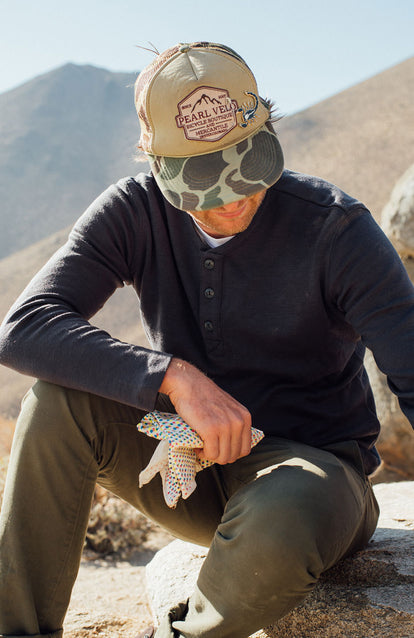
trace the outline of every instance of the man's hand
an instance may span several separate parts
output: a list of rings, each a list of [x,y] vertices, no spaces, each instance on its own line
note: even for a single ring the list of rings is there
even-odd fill
[[[204,443],[204,448],[199,452],[199,457],[221,464],[231,463],[241,457],[249,454],[251,449],[251,415],[247,409],[191,364],[173,357],[167,370],[160,388],[160,392],[167,394],[175,407],[179,416],[187,422],[200,436]]]

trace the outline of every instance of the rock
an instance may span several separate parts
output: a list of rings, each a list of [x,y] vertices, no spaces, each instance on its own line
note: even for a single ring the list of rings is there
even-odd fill
[[[414,482],[401,482],[392,484],[379,484],[374,488],[381,507],[381,516],[377,531],[366,549],[345,560],[326,573],[304,603],[276,624],[254,634],[255,638],[388,638],[414,638]],[[201,566],[208,550],[176,539],[157,553],[146,569],[147,589],[150,605],[156,623],[171,606],[186,599],[192,592]]]
[[[207,548],[179,540],[174,540],[156,554],[146,567],[147,594],[154,619],[157,624],[174,604],[186,600],[194,589],[200,569],[207,554]]]
[[[384,465],[375,478],[375,482],[382,482],[390,480],[397,480],[414,479],[414,439],[412,427],[400,409],[397,398],[391,393],[385,376],[378,369],[371,353],[367,352],[365,360],[365,364],[373,389],[378,415],[381,425],[381,432],[378,441],[378,449],[384,461]],[[414,163],[400,179],[393,190],[389,201],[382,213],[382,228],[400,255],[411,280],[414,281]]]
[[[414,163],[403,175],[397,182],[393,190],[389,201],[382,211],[381,222],[383,230],[391,241],[401,257],[414,256]]]
[[[381,424],[381,429],[377,444],[378,450],[384,463],[374,478],[374,482],[396,481],[401,480],[414,479],[414,433],[411,425],[400,409],[397,398],[389,389],[386,377],[377,367],[371,352],[367,350],[364,362],[374,395],[378,417]]]

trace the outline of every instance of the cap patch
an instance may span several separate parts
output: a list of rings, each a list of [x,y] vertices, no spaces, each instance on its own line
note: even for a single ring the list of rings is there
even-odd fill
[[[177,105],[179,113],[175,118],[177,127],[183,128],[185,136],[189,140],[211,141],[212,142],[219,140],[229,133],[237,125],[236,114],[238,107],[237,101],[230,98],[228,91],[224,89],[202,86],[193,91],[181,101]]]
[[[249,123],[254,122],[259,103],[258,96],[254,93],[250,91],[245,91],[246,96],[251,96],[247,102],[243,103],[241,107],[236,112],[241,113],[242,121],[239,125],[243,128],[247,127]]]

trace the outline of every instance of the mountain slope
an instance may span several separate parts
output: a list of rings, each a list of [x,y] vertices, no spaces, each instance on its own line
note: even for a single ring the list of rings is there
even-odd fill
[[[323,177],[337,184],[352,195],[364,201],[378,220],[396,181],[414,161],[414,57],[307,109],[283,120],[279,124],[280,138],[285,154],[286,165],[291,169]]]
[[[115,73],[93,67],[67,64],[0,96],[0,217],[2,228],[0,239],[0,258],[28,245],[73,222],[90,202],[110,183],[127,174],[134,174],[138,171],[133,158],[139,133],[138,121],[133,104],[133,90],[134,74]]]

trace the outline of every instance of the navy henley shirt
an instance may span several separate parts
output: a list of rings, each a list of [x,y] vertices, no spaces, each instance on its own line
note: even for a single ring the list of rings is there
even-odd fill
[[[366,208],[336,187],[320,179],[287,171],[269,191],[248,228],[220,247],[211,248],[202,241],[188,213],[175,209],[163,197],[150,174],[125,179],[107,189],[78,220],[65,244],[38,273],[13,306],[3,324],[0,335],[0,361],[18,371],[62,385],[95,393],[147,410],[153,410],[159,387],[172,356],[177,356],[197,366],[251,411],[254,425],[266,433],[321,447],[344,440],[357,440],[367,473],[373,472],[379,461],[374,445],[379,429],[372,392],[363,364],[365,346],[371,349],[409,421],[414,424],[414,290],[399,257]],[[133,285],[140,299],[141,316],[152,350],[120,341],[88,322],[118,286]]]

